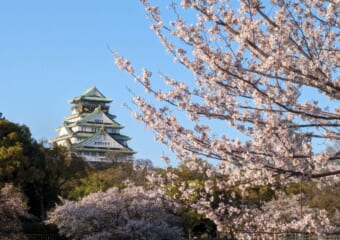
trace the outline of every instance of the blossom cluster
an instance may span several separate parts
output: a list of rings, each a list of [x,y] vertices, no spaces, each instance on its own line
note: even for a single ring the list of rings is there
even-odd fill
[[[4,236],[2,235],[0,237],[5,240],[26,239],[26,237],[22,233],[20,218],[29,218],[28,210],[24,200],[23,194],[20,193],[12,184],[7,184],[0,189],[0,234],[5,234]]]
[[[130,185],[121,190],[114,188],[109,189],[105,192],[99,192],[91,194],[78,201],[65,201],[62,205],[58,206],[49,214],[48,223],[57,224],[60,234],[73,239],[86,239],[90,240],[105,239],[179,239],[183,233],[178,225],[177,220],[168,210],[166,200],[160,192],[152,190],[146,190],[142,187]]]
[[[115,53],[114,57],[119,68],[127,71],[152,95],[165,106],[159,107],[137,95],[134,100],[140,110],[133,115],[156,133],[156,138],[166,145],[182,159],[205,157],[223,161],[238,169],[231,176],[231,180],[249,182],[252,178],[256,184],[271,183],[275,181],[310,179],[332,176],[334,181],[338,181],[340,170],[334,155],[318,150],[315,140],[331,141],[339,139],[338,130],[340,123],[339,109],[333,104],[340,99],[340,81],[338,75],[339,46],[336,32],[339,27],[339,9],[335,6],[337,1],[327,1],[322,5],[319,0],[307,1],[271,1],[270,5],[258,0],[240,0],[237,6],[225,1],[181,1],[183,16],[175,13],[175,20],[164,26],[160,8],[152,6],[148,0],[142,0],[147,12],[153,21],[152,28],[175,60],[193,73],[194,78],[183,81],[174,80],[170,76],[162,75],[167,88],[163,90],[154,90],[152,84],[155,80],[149,70],[144,69],[140,77],[133,69],[129,61]],[[185,113],[192,125],[184,124],[173,110],[179,110]],[[241,136],[240,140],[228,135],[230,127],[236,129]],[[225,129],[214,129],[214,121],[225,125]],[[186,18],[185,11],[196,13],[197,18]],[[318,98],[327,97],[329,102],[320,104]],[[307,92],[311,92],[316,98],[309,96]]]
[[[151,27],[167,51],[173,56],[174,62],[183,66],[192,73],[193,79],[178,80],[166,75],[160,76],[166,86],[159,90],[153,88],[156,79],[149,70],[143,70],[141,78],[135,71],[129,70],[131,63],[118,55],[114,56],[120,68],[126,70],[156,101],[152,102],[141,96],[136,96],[134,100],[139,110],[133,115],[156,133],[156,139],[166,145],[182,160],[200,158],[215,159],[221,162],[216,172],[226,177],[215,179],[214,186],[228,189],[237,185],[242,191],[252,186],[277,185],[284,185],[305,180],[315,180],[323,184],[333,184],[340,181],[339,154],[320,150],[320,142],[325,143],[339,140],[340,112],[338,105],[340,99],[339,56],[339,0],[331,1],[309,0],[274,0],[270,1],[252,0],[227,1],[223,0],[188,0],[176,1],[171,5],[175,12],[173,21],[164,23],[160,9],[147,0],[141,0],[152,22]],[[266,207],[267,215],[252,209],[241,210],[229,204],[222,204],[213,210],[210,206],[215,200],[205,194],[197,203],[197,208],[209,218],[223,228],[232,216],[242,216],[233,221],[249,228],[260,228],[250,224],[255,215],[267,221],[271,218],[278,221],[272,226],[263,225],[270,229],[280,229],[305,230],[318,233],[320,228],[313,219],[319,219],[321,223],[327,225],[327,220],[322,220],[325,214],[307,214],[294,221],[294,226],[283,223],[279,224],[282,215],[289,212],[275,212],[275,207]],[[196,190],[194,186],[182,195],[185,199]],[[231,128],[238,133],[238,139],[229,133]],[[189,169],[197,170],[195,164],[188,164]],[[176,113],[185,113],[186,121]],[[207,176],[215,175],[210,171]]]

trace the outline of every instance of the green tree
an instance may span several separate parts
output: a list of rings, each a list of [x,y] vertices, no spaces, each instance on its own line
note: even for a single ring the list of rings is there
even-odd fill
[[[116,187],[121,188],[125,186],[123,182],[127,180],[134,183],[138,186],[142,185],[145,186],[146,182],[145,178],[146,178],[147,171],[144,167],[139,169],[139,167],[135,168],[132,161],[127,161],[114,161],[111,163],[103,165],[99,168],[92,168],[88,170],[88,174],[80,179],[78,183],[73,185],[73,189],[72,189],[67,193],[66,198],[73,199],[73,200],[81,198],[91,193],[101,191],[105,191],[112,187]]]
[[[114,168],[110,168],[102,170],[90,169],[87,176],[80,179],[78,184],[74,185],[72,189],[67,193],[66,198],[74,200],[79,199],[83,197],[88,195],[88,194],[100,191],[105,191],[111,187],[115,186],[119,188],[122,182],[128,178],[127,174],[122,170]]]
[[[29,130],[27,126],[15,124],[5,119],[0,119],[0,184],[14,181],[18,177],[19,171],[28,160],[31,155],[32,147],[31,149],[32,143],[31,135]]]
[[[54,146],[50,149],[44,148],[42,144],[37,144],[35,147],[34,158],[26,163],[21,172],[19,180],[22,187],[29,200],[30,210],[33,214],[40,217],[41,219],[45,219],[47,211],[53,207],[54,207],[55,203],[59,202],[59,196],[67,196],[68,192],[71,191],[73,185],[77,184],[80,178],[87,174],[87,165],[82,159],[73,154],[67,149],[63,147]]]
[[[24,125],[15,124],[5,119],[0,119],[0,185],[7,183],[12,183],[20,188],[27,197],[30,212],[44,220],[47,210],[54,206],[58,199],[58,195],[66,195],[70,184],[86,174],[86,163],[76,156],[72,154],[66,149],[55,146],[51,149],[45,148],[43,144],[38,142],[32,138],[29,128]]]

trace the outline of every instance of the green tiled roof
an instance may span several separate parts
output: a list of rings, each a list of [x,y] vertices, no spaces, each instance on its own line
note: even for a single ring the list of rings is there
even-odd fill
[[[116,115],[110,114],[111,113],[106,113],[108,117],[112,119],[112,120],[116,118]]]
[[[113,115],[103,112],[113,123],[111,124],[105,123],[87,122],[87,118],[99,111],[100,111],[100,108],[95,108],[97,109],[93,112],[89,113],[78,113],[70,115],[64,118],[66,123],[68,127],[79,126],[102,126],[107,126],[115,128],[120,129],[124,128],[124,126],[120,124],[112,118],[115,115]],[[78,117],[80,117],[80,120],[76,121],[70,121],[73,119]]]
[[[103,97],[97,97],[83,96],[79,96],[74,98],[71,100],[71,103],[78,102],[80,100],[98,101],[99,102],[112,102],[112,99]]]
[[[115,139],[124,140],[131,140],[131,138],[127,136],[119,134],[114,134],[116,133],[110,134],[109,132],[109,135]]]
[[[94,87],[88,89],[81,95],[70,100],[70,103],[76,103],[82,100],[95,101],[100,102],[104,102],[108,103],[113,101],[111,100],[113,99],[107,98],[94,86]]]

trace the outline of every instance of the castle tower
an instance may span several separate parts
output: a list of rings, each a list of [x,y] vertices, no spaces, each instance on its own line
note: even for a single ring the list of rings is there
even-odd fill
[[[51,143],[55,143],[59,145],[66,146],[79,156],[89,163],[112,162],[113,157],[117,160],[121,161],[127,159],[131,159],[133,154],[135,153],[132,149],[128,147],[127,142],[130,138],[120,134],[120,130],[125,127],[114,120],[117,117],[109,113],[109,105],[112,101],[112,99],[106,98],[96,87],[92,87],[84,92],[83,94],[70,100],[69,103],[73,105],[71,109],[71,115],[64,118],[64,123],[57,130],[59,134],[57,138],[51,140]]]

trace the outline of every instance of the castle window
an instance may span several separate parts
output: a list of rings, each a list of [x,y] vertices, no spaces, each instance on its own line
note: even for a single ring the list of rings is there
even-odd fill
[[[103,146],[108,146],[111,144],[109,142],[99,141],[93,143],[96,145],[103,145],[101,146],[105,145]]]

